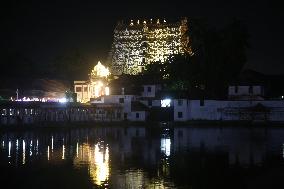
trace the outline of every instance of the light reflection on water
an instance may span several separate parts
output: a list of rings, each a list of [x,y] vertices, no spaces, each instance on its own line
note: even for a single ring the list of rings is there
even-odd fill
[[[99,142],[92,146],[88,143],[84,143],[81,145],[79,147],[77,142],[76,156],[73,161],[74,162],[74,166],[75,168],[79,168],[83,166],[88,165],[88,172],[91,179],[96,185],[107,185],[110,170],[109,163],[109,151],[108,146],[100,142]]]
[[[225,188],[222,184],[213,182],[212,179],[222,179],[227,176],[229,181],[235,181],[238,177],[228,177],[236,165],[248,169],[257,166],[259,170],[263,164],[270,165],[272,161],[276,167],[283,166],[284,150],[284,129],[278,128],[193,128],[185,128],[181,127],[170,130],[163,131],[159,134],[153,135],[148,135],[149,131],[143,127],[106,127],[104,128],[93,128],[61,130],[29,132],[6,132],[0,133],[0,140],[2,144],[0,151],[0,167],[14,175],[19,169],[39,180],[46,180],[39,174],[34,176],[32,170],[54,169],[62,173],[55,176],[62,178],[64,182],[70,183],[71,188],[79,180],[89,182],[94,186],[101,186],[105,188],[193,188],[208,182],[208,186],[216,186]],[[52,173],[46,172],[45,177],[53,177]],[[93,188],[89,185],[83,186],[79,188]],[[198,183],[200,179],[205,179],[204,183]],[[215,169],[222,169],[217,174]],[[212,175],[207,178],[207,173]],[[11,171],[14,167],[16,172]]]

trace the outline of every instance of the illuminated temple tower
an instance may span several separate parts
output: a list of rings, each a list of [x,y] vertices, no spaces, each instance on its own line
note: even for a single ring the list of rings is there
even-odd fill
[[[179,21],[174,23],[169,23],[164,20],[137,20],[135,21],[131,19],[129,23],[119,22],[114,31],[114,36],[111,53],[110,51],[111,72],[116,75],[125,74],[130,74],[134,75],[144,70],[146,65],[150,63],[159,61],[162,62],[166,61],[168,57],[174,54],[192,53],[188,46],[189,38],[186,34],[188,27],[187,18],[184,18]]]
[[[89,75],[90,76],[88,81],[74,81],[74,90],[77,96],[77,101],[80,102],[84,103],[89,102],[91,98],[96,98],[103,95],[109,95],[108,78],[110,74],[109,69],[101,64],[100,60],[95,67],[93,69]]]

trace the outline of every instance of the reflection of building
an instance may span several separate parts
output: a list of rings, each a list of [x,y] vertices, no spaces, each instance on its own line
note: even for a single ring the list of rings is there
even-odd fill
[[[3,165],[8,163],[16,167],[25,163],[28,168],[38,164],[48,162],[51,167],[55,164],[64,171],[64,175],[60,175],[64,180],[74,178],[76,180],[66,180],[70,183],[78,183],[79,187],[82,183],[77,180],[81,175],[93,183],[95,188],[99,185],[103,188],[176,188],[175,183],[178,184],[177,177],[183,177],[180,179],[188,179],[192,175],[200,176],[200,165],[202,165],[202,170],[206,170],[206,174],[211,178],[215,176],[208,173],[216,172],[216,166],[211,163],[221,163],[225,167],[238,163],[242,166],[255,165],[260,165],[264,162],[264,168],[273,160],[282,160],[284,128],[277,128],[273,127],[267,128],[226,127],[220,128],[214,127],[175,127],[169,138],[167,131],[162,137],[149,137],[145,127],[106,127],[84,128],[71,129],[67,131],[58,131],[41,133],[30,131],[24,132],[19,135],[18,132],[4,132],[0,134],[0,160]],[[69,165],[72,165],[74,169],[66,169]],[[206,181],[208,177],[199,177]],[[171,154],[165,157],[165,153]],[[276,165],[274,161],[272,166]],[[171,149],[170,153],[167,149]],[[74,161],[70,164],[70,160]],[[222,166],[220,170],[224,170]],[[76,177],[69,177],[72,175]]]
[[[168,59],[170,55],[177,54],[182,54],[191,52],[188,47],[189,39],[186,35],[188,28],[187,18],[185,18],[175,23],[169,23],[164,20],[159,20],[159,19],[155,21],[151,19],[147,21],[146,20],[136,21],[131,20],[128,24],[121,22],[118,23],[114,31],[114,36],[111,54],[111,58],[112,72],[115,74],[119,74],[123,73],[128,74],[137,74],[143,71],[146,65],[152,62],[156,62],[158,61],[163,62]]]
[[[96,185],[103,185],[107,184],[109,175],[110,168],[109,167],[109,151],[108,146],[104,145],[105,144],[98,143],[93,147],[88,144],[85,143],[79,146],[77,145],[76,153],[77,153],[76,157],[74,159],[74,166],[80,168],[80,166],[88,164],[89,166],[88,171],[89,169],[89,174],[91,178]]]
[[[227,154],[229,164],[234,164],[238,163],[242,165],[246,165],[253,164],[257,165],[261,164],[265,160],[267,153],[267,146],[274,137],[269,137],[265,130],[260,128],[252,130],[245,128],[225,128],[221,129],[211,128],[186,128],[180,127],[174,129],[174,133],[173,148],[174,153],[181,151],[199,152],[202,150],[206,151],[210,153],[222,153]],[[274,130],[270,130],[268,133],[272,132]],[[279,136],[283,135],[283,131]],[[270,154],[275,154],[275,151]]]
[[[109,87],[107,87],[108,83],[107,77],[110,75],[109,69],[105,67],[99,62],[98,63],[91,72],[89,81],[74,81],[74,88],[75,92],[77,95],[77,100],[78,102],[82,102],[84,103],[90,101],[91,98],[95,98],[100,96],[103,95],[109,95]]]

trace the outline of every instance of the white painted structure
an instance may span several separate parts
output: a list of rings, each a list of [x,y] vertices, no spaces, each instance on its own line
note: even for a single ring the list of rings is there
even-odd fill
[[[109,69],[101,64],[99,60],[98,65],[94,66],[94,67],[92,71],[91,70],[90,79],[87,81],[74,81],[74,91],[77,95],[77,102],[85,103],[89,102],[92,98],[96,98],[103,95],[109,95],[108,79],[107,78],[110,74]]]
[[[284,101],[282,100],[246,100],[198,100],[178,99],[174,99],[174,121],[202,120],[263,120],[265,119],[271,121],[284,121]]]
[[[251,86],[247,85],[246,86],[242,85],[244,86],[229,86],[228,89],[228,94],[230,99],[234,98],[243,99],[262,99],[260,98],[264,96],[264,87],[259,85],[255,85]]]
[[[143,98],[141,99],[140,97],[139,101],[145,105],[150,108],[155,107],[161,107],[161,101],[160,99],[150,98],[146,98],[148,99]]]
[[[161,85],[143,85],[143,91],[141,95],[141,97],[156,97],[157,92],[161,90]]]
[[[155,107],[161,107],[161,99],[157,97],[157,92],[161,91],[161,85],[143,85],[143,90],[140,97],[139,96],[139,101],[145,105],[150,108]]]
[[[77,95],[77,102],[86,102],[90,100],[91,96],[91,90],[89,85],[87,81],[74,81],[74,90]]]
[[[122,109],[122,119],[128,120],[131,121],[145,121],[148,115],[146,111],[144,110],[138,109],[140,110],[133,109],[135,108],[131,105],[135,102],[137,102],[136,97],[135,95],[110,95],[108,96],[103,96],[92,101],[91,104],[95,104],[108,105],[116,106],[119,105]]]
[[[131,121],[145,121],[147,117],[147,112],[145,111],[132,111],[130,114],[129,118],[127,118]]]

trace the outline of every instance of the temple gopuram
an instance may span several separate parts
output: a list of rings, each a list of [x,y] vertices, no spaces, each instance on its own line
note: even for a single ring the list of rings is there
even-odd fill
[[[171,55],[188,53],[191,54],[191,50],[189,46],[189,38],[187,34],[188,28],[188,22],[187,18],[185,18],[173,23],[169,23],[165,20],[158,19],[154,21],[153,19],[147,20],[131,20],[127,23],[120,21],[115,27],[112,47],[109,59],[112,74],[116,75],[125,74],[135,75],[143,71],[146,65],[155,62],[165,62]]]

